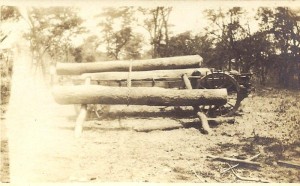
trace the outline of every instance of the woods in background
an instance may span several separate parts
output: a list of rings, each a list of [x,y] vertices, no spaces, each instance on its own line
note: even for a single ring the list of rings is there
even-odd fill
[[[205,67],[227,70],[237,70],[243,72],[253,72],[255,77],[262,85],[275,84],[285,87],[300,87],[300,59],[299,55],[300,31],[299,25],[300,19],[300,10],[286,7],[266,8],[259,8],[252,12],[247,12],[246,8],[236,7],[225,9],[207,9],[203,13],[209,26],[197,33],[189,31],[177,34],[172,33],[173,25],[169,23],[169,18],[172,14],[173,7],[154,7],[150,8],[140,7],[105,7],[92,19],[98,23],[97,31],[100,35],[89,33],[84,24],[86,20],[79,16],[79,9],[67,7],[28,8],[25,12],[16,7],[1,6],[1,22],[8,21],[14,21],[21,16],[27,20],[30,30],[24,35],[30,43],[34,63],[40,64],[46,73],[49,65],[60,61],[73,62],[88,62],[108,60],[131,59],[139,59],[191,55],[197,54],[203,57]],[[74,43],[75,39],[84,38],[80,45]],[[2,43],[5,39],[5,33],[1,32]]]

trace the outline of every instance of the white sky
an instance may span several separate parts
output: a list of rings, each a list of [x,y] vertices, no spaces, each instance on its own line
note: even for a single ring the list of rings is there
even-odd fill
[[[273,6],[281,6],[300,7],[300,1],[214,1],[188,0],[184,1],[180,0],[174,1],[168,1],[142,0],[138,1],[128,0],[111,1],[105,0],[99,1],[93,0],[81,1],[83,0],[63,1],[58,0],[44,1],[29,1],[13,0],[7,1],[3,0],[0,4],[10,5],[25,6],[63,6],[61,5],[80,7],[81,10],[79,15],[86,19],[84,26],[88,27],[88,29],[92,30],[92,34],[101,35],[101,29],[96,26],[99,22],[94,16],[100,13],[102,8],[111,6],[115,7],[122,6],[137,6],[148,7],[165,6],[169,6],[174,7],[170,15],[169,23],[175,25],[170,29],[175,34],[181,33],[187,31],[191,31],[194,33],[199,33],[204,27],[208,26],[206,19],[203,14],[203,10],[212,8],[217,9],[221,8],[224,9],[236,6],[240,6],[246,9],[250,13],[249,16],[253,16],[255,12],[253,9],[257,9],[257,7],[266,6],[268,7]],[[79,37],[77,43],[80,43],[80,39]],[[252,29],[252,33],[253,31],[256,29]],[[143,30],[142,28],[138,30]],[[145,32],[146,36],[148,34]]]

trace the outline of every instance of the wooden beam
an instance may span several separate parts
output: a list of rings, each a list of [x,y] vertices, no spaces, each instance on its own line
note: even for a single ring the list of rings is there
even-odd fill
[[[171,57],[165,58],[147,59],[143,60],[125,61],[109,61],[103,62],[81,63],[57,63],[56,68],[56,73],[59,75],[79,75],[85,73],[90,73],[118,71],[128,71],[130,64],[132,64],[132,70],[135,71],[163,70],[170,69],[194,68],[200,67],[203,60],[199,55],[190,55],[192,56],[187,56]]]

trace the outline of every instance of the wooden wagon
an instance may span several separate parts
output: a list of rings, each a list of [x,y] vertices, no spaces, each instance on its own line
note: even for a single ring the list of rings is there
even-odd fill
[[[207,116],[214,118],[218,116],[233,116],[238,109],[242,100],[248,95],[251,85],[249,82],[251,74],[241,74],[237,72],[225,72],[207,68],[200,68],[202,61],[201,57],[197,55],[186,56],[129,61],[116,61],[85,63],[57,63],[56,70],[57,75],[66,75],[71,76],[75,85],[63,86],[54,86],[53,91],[54,97],[57,102],[61,104],[81,104],[81,108],[76,123],[75,131],[77,135],[80,135],[87,111],[87,104],[130,105],[169,106],[192,106],[201,121],[202,125],[206,132],[210,131],[207,120]]]

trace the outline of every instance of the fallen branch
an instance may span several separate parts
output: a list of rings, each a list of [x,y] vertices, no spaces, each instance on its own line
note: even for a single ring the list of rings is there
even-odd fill
[[[234,168],[232,168],[227,162],[227,164],[230,168],[230,169],[235,176],[239,179],[245,181],[253,181],[265,183],[271,183],[271,181],[266,180],[259,178],[254,178],[244,177],[239,175],[235,172]]]
[[[232,169],[240,165],[238,164],[231,166],[228,168],[222,171],[221,174],[223,174]]]
[[[229,168],[226,169],[221,172],[221,174],[222,174],[238,166],[239,166],[239,162],[238,164],[234,165]],[[259,152],[258,154],[252,157],[245,159],[249,161],[250,161],[256,158],[261,154]]]
[[[278,164],[281,165],[294,168],[300,169],[300,165],[295,163],[296,162],[286,161],[278,161]]]
[[[246,164],[257,166],[261,166],[262,165],[258,162],[255,162],[247,160],[236,159],[234,158],[222,157],[210,155],[207,156],[214,159],[216,159],[225,161],[229,161],[236,162]]]

